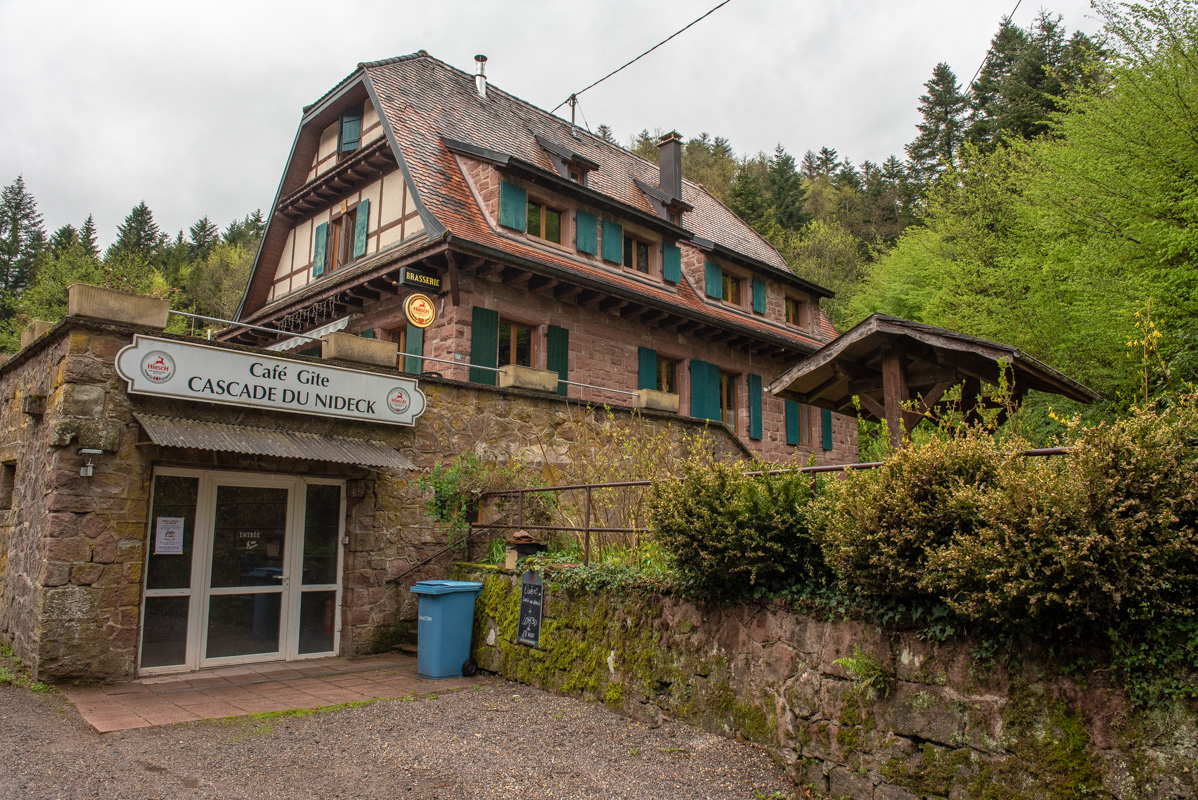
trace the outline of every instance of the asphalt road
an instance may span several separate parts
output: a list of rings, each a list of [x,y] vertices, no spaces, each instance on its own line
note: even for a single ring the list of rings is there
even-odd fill
[[[258,799],[385,798],[389,800],[555,798],[783,798],[795,788],[762,751],[670,721],[654,729],[611,712],[601,705],[553,695],[495,679],[466,690],[408,700],[381,701],[370,705],[302,716],[250,717],[187,723],[101,735],[94,732],[60,694],[39,695],[22,688],[0,687],[0,798],[30,800],[49,798],[116,798],[138,800],[187,798]]]

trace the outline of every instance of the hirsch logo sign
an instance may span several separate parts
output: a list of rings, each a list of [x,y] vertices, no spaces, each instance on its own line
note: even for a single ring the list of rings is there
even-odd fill
[[[212,403],[410,426],[425,411],[426,399],[416,380],[335,366],[291,361],[263,354],[234,351],[206,345],[135,335],[133,344],[121,350],[116,359],[117,372],[128,382],[130,393],[184,399]]]

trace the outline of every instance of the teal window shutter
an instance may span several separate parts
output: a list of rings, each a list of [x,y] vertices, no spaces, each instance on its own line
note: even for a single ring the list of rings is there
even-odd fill
[[[422,353],[423,349],[424,329],[410,324],[406,327],[405,338],[405,354],[403,372],[417,374],[422,372]]]
[[[594,255],[598,255],[598,221],[595,215],[580,210],[575,213],[576,237],[576,246],[579,251]]]
[[[675,283],[681,283],[681,249],[676,245],[663,245],[663,265],[662,276],[665,281]]]
[[[763,435],[762,408],[762,376],[750,373],[747,377],[749,412],[749,438],[755,440],[761,440]]]
[[[360,146],[362,114],[362,107],[342,113],[339,136],[339,152],[352,152]]]
[[[359,333],[359,338],[375,339],[376,337],[374,329],[365,329]]]
[[[705,293],[707,297],[718,299],[722,298],[722,270],[718,264],[710,260],[705,260]]]
[[[498,335],[499,321],[498,312],[484,308],[474,306],[472,317],[470,364],[482,367],[496,367],[498,359]],[[489,385],[496,385],[496,373],[486,369],[470,369],[469,378],[471,382]]]
[[[561,381],[568,380],[568,356],[569,352],[568,339],[569,333],[567,329],[548,324],[546,337],[547,353],[547,368],[557,373]],[[557,395],[566,396],[569,388],[567,384],[558,382]]]
[[[800,411],[798,402],[790,400],[785,400],[785,423],[786,445],[797,446],[800,444]]]
[[[312,277],[317,277],[322,276],[325,270],[327,239],[328,239],[328,223],[323,223],[316,227],[314,238],[312,272]]]
[[[354,234],[353,257],[355,259],[362,257],[366,253],[368,224],[370,203],[369,199],[364,199],[357,205]]]
[[[762,314],[766,314],[766,285],[764,281],[758,278],[754,277],[752,281],[752,304],[753,310],[757,313]]]
[[[833,449],[832,424],[832,412],[827,409],[822,409],[821,419],[822,437],[822,450],[829,451]]]
[[[607,220],[603,220],[602,259],[617,264],[621,264],[623,259],[623,233],[621,224]]]
[[[691,416],[716,421],[721,419],[719,403],[719,371],[716,366],[696,359],[691,359],[690,366]]]
[[[500,198],[499,225],[521,231],[526,230],[527,220],[527,193],[525,189],[502,180],[500,186]]]
[[[657,353],[653,348],[638,347],[638,389],[657,389]]]

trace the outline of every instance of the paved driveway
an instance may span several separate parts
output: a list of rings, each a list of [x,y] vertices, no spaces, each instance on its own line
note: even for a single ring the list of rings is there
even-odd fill
[[[38,695],[21,688],[0,688],[0,798],[128,798],[138,800],[157,798],[286,798],[293,800],[340,798],[445,798],[751,798],[788,796],[793,789],[781,771],[759,750],[672,722],[653,729],[610,712],[601,705],[549,694],[493,678],[483,678],[462,689],[301,716],[255,715],[97,733],[61,694]]]

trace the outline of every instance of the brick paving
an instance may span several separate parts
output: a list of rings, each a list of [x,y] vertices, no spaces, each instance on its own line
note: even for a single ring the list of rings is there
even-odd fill
[[[99,687],[61,686],[60,690],[97,732],[104,733],[205,719],[247,715],[257,713],[315,708],[369,700],[390,699],[460,688],[477,683],[484,678],[426,679],[416,675],[416,657],[405,654],[387,654],[358,659],[330,658],[299,662],[280,662],[234,666],[178,675],[156,677]]]

